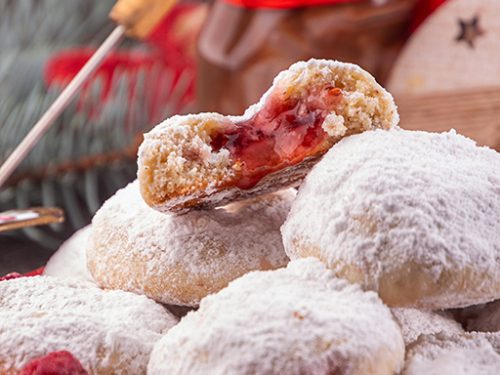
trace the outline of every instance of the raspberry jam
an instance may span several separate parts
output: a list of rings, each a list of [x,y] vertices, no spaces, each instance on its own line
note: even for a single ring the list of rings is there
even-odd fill
[[[50,353],[48,355],[34,359],[24,366],[19,373],[19,375],[88,375],[88,373],[82,366],[78,360],[68,351],[59,351]]]
[[[216,151],[226,148],[241,167],[239,180],[237,186],[243,189],[248,189],[254,186],[265,176],[288,166],[294,165],[329,146],[325,141],[328,136],[321,126],[327,115],[332,112],[342,99],[342,93],[340,89],[329,86],[325,86],[298,98],[285,97],[279,92],[275,92],[270,95],[261,110],[248,120],[231,124],[223,131],[212,137],[211,147]]]

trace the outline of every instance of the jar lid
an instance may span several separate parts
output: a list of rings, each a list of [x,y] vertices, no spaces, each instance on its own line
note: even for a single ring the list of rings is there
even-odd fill
[[[359,2],[362,0],[223,0],[226,2],[236,6],[248,8],[258,8],[283,9],[303,7],[312,6],[327,5],[347,3],[352,3]]]

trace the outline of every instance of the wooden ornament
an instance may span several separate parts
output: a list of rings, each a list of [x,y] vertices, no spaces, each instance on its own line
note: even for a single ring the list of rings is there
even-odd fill
[[[388,89],[394,94],[401,117],[401,127],[408,129],[434,131],[444,131],[454,128],[460,133],[476,140],[478,144],[500,149],[500,0],[450,0],[429,17],[412,36],[403,50],[395,65],[387,84]]]

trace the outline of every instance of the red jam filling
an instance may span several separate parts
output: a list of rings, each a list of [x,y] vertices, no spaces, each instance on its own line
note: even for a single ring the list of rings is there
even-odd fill
[[[20,371],[19,375],[88,375],[88,373],[82,366],[78,360],[68,351],[59,351],[50,353],[48,355],[34,359],[25,365]]]
[[[299,98],[283,98],[278,91],[271,94],[261,110],[248,120],[232,124],[212,138],[211,147],[217,151],[224,147],[228,149],[233,159],[237,160],[241,166],[240,175],[237,186],[243,189],[248,189],[254,186],[265,176],[281,169],[298,163],[328,146],[324,142],[328,136],[321,126],[326,116],[333,111],[342,99],[342,93],[340,89],[329,86],[325,86]]]

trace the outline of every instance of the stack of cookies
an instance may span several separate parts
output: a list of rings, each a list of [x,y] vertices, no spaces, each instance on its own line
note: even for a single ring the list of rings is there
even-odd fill
[[[117,374],[377,374],[491,374],[500,372],[500,303],[500,263],[500,154],[453,132],[439,134],[401,130],[393,98],[359,67],[334,61],[314,60],[297,63],[278,75],[267,93],[241,116],[210,114],[174,116],[147,133],[140,149],[138,179],[119,191],[98,210],[90,226],[75,234],[48,262],[44,276],[0,281],[0,373],[35,373],[45,368],[73,369],[68,373]]]

